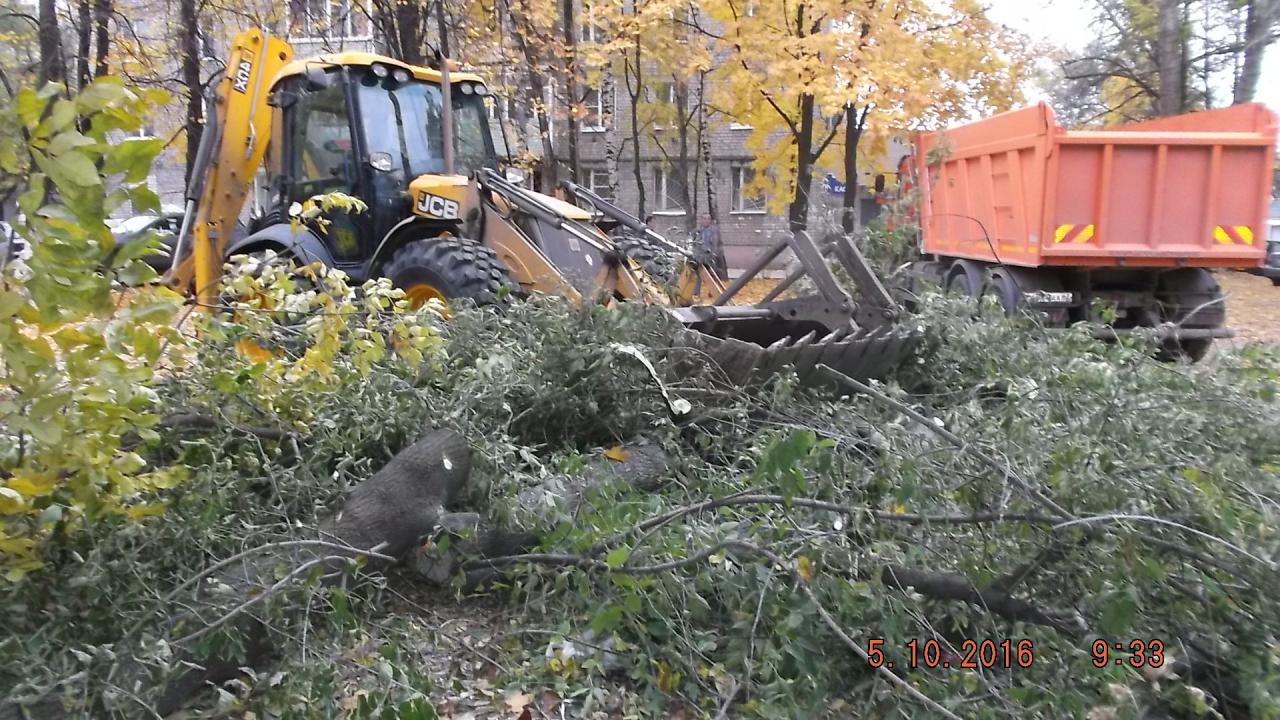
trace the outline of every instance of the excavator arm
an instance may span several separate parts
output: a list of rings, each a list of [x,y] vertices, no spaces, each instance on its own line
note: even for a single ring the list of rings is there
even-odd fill
[[[289,44],[251,28],[234,37],[225,71],[211,91],[212,101],[207,103],[206,122],[186,193],[186,209],[167,282],[179,290],[195,293],[198,302],[205,306],[215,304],[217,283],[222,273],[224,252],[243,206],[254,176],[264,157],[272,125],[267,99],[272,82],[293,55]]]

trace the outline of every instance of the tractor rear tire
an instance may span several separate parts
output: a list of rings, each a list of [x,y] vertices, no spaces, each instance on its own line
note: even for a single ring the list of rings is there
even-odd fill
[[[383,275],[390,279],[395,286],[404,290],[411,300],[420,303],[432,298],[446,302],[469,301],[482,305],[492,305],[504,302],[518,286],[511,278],[506,268],[491,249],[469,239],[451,236],[443,236],[412,241],[395,252],[391,260],[383,267]]]
[[[680,277],[677,259],[671,252],[643,237],[627,234],[612,235],[613,243],[620,253],[638,264],[642,270],[661,286],[674,286]]]

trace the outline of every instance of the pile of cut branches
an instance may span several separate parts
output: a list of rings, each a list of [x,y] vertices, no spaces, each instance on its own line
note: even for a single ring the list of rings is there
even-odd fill
[[[187,481],[155,495],[167,512],[143,524],[102,522],[71,538],[9,598],[23,610],[4,659],[6,686],[21,701],[87,701],[96,713],[193,706],[292,715],[449,712],[463,696],[501,717],[512,704],[554,701],[575,717],[694,712],[727,716],[1068,716],[1273,717],[1278,710],[1276,520],[1280,433],[1273,399],[1280,368],[1273,351],[1255,347],[1201,368],[1154,363],[1142,342],[1099,344],[1082,331],[1051,335],[1026,322],[973,317],[973,307],[932,300],[921,319],[931,338],[923,355],[885,382],[866,385],[831,373],[827,387],[800,388],[784,375],[757,389],[726,385],[658,310],[579,308],[540,298],[504,310],[464,309],[446,324],[427,315],[422,360],[383,356],[358,370],[369,332],[397,332],[396,321],[352,322],[328,342],[337,378],[312,378],[306,398],[289,386],[322,336],[276,344],[271,361],[245,356],[245,333],[281,337],[333,314],[331,301],[259,325],[215,315],[199,337],[201,363],[171,374],[157,389],[169,420],[159,439],[139,445],[149,462],[187,467]],[[447,629],[477,606],[494,622],[461,642]],[[486,658],[425,671],[442,653]]]

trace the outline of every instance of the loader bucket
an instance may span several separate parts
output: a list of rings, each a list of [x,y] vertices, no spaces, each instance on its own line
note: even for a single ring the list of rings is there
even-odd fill
[[[796,372],[802,385],[822,385],[817,368],[823,365],[860,380],[882,377],[914,355],[922,337],[920,330],[898,324],[901,312],[857,248],[844,235],[828,235],[821,248],[803,231],[779,240],[765,252],[711,304],[670,309],[689,330],[682,338],[683,343],[700,351],[734,384],[754,384],[788,368]],[[795,253],[799,265],[755,305],[730,305],[735,296],[775,258],[788,248]],[[783,300],[777,299],[802,277],[810,277],[817,291],[813,295]],[[860,291],[857,303],[833,274],[828,261],[838,262]]]
[[[921,339],[920,331],[898,325],[901,312],[855,245],[845,235],[829,234],[819,247],[804,230],[780,238],[727,288],[705,271],[705,263],[695,254],[666,240],[636,217],[591,190],[570,182],[561,183],[568,196],[634,235],[684,257],[706,282],[693,283],[699,290],[682,288],[669,310],[687,329],[677,343],[697,350],[705,360],[719,367],[727,380],[735,384],[754,384],[790,367],[804,384],[819,385],[818,368],[823,365],[859,380],[882,377],[913,355]],[[732,304],[742,289],[784,251],[791,250],[798,261],[795,269],[759,302],[752,305]],[[779,300],[797,281],[806,276],[812,281],[816,292],[809,296]],[[857,302],[836,277],[829,262],[840,266],[859,290]],[[708,304],[697,304],[706,285],[719,294]]]
[[[819,336],[816,332],[811,332],[798,339],[785,337],[767,346],[730,337],[722,338],[695,331],[687,331],[680,339],[682,345],[697,349],[722,372],[725,379],[731,384],[745,386],[760,384],[776,374],[789,370],[795,371],[801,385],[816,386],[825,383],[818,370],[819,365],[826,366],[859,380],[884,377],[914,354],[920,339],[919,333],[900,329],[880,328]]]

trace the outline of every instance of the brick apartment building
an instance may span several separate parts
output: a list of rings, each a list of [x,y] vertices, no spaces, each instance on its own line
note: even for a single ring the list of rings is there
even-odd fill
[[[731,274],[746,267],[763,248],[788,230],[786,216],[769,212],[767,199],[748,192],[754,175],[753,158],[745,143],[753,128],[718,118],[706,124],[711,176],[698,158],[691,159],[689,176],[686,180],[690,207],[682,207],[675,186],[680,181],[672,146],[676,145],[676,128],[648,125],[640,135],[640,181],[644,184],[645,214],[654,229],[671,237],[680,237],[708,217],[708,179],[717,210],[715,222],[719,228]],[[639,192],[634,169],[635,156],[629,145],[619,153],[616,180],[610,187],[608,132],[630,136],[630,96],[626,93],[613,93],[612,108],[604,107],[595,90],[587,89],[586,96],[595,102],[579,131],[580,183],[634,213],[639,208]],[[818,169],[810,189],[810,223],[817,228],[824,216],[832,226],[843,201],[843,183]],[[866,189],[874,185],[869,172],[859,181],[860,219],[865,222],[873,218],[880,208]],[[659,80],[642,94],[640,102],[674,102],[671,78]],[[690,89],[689,105],[699,102],[694,89]],[[785,256],[776,265],[786,265]]]

